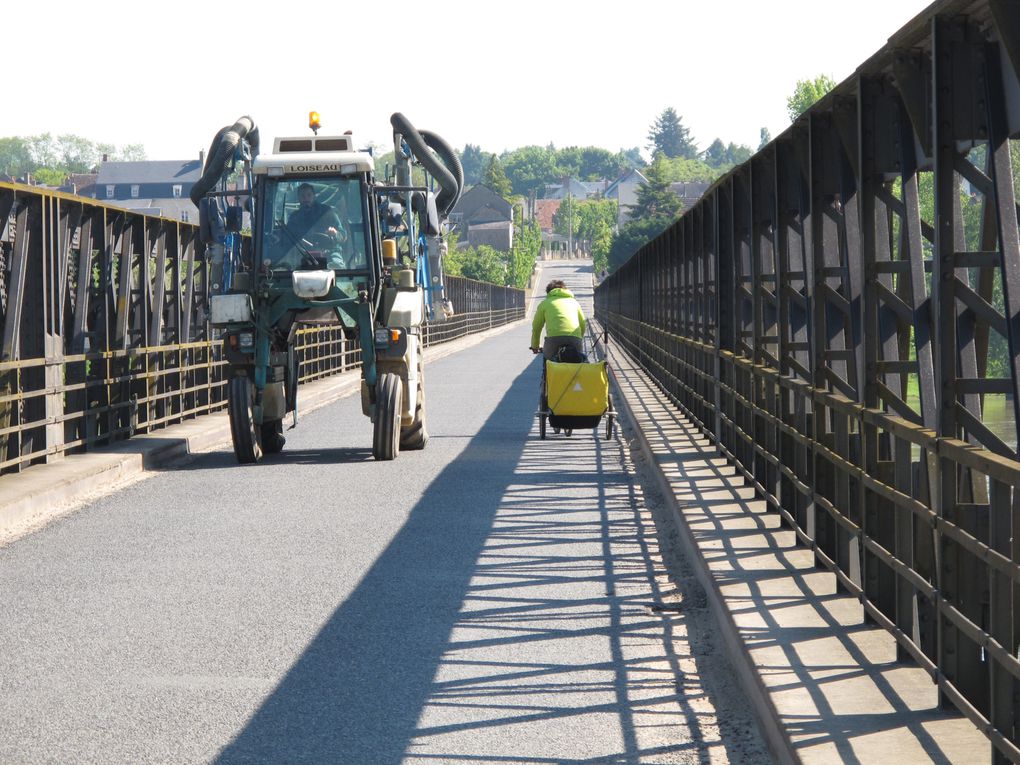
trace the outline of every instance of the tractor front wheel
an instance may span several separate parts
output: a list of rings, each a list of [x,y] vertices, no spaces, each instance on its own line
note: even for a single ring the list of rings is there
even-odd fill
[[[393,460],[400,452],[400,429],[403,392],[401,376],[391,373],[384,373],[379,376],[376,388],[375,414],[373,434],[373,455],[376,460]]]
[[[253,384],[248,377],[236,376],[230,379],[228,390],[228,411],[232,440],[236,458],[240,464],[251,464],[257,462],[262,456],[262,449],[252,414],[252,407],[254,388]]]

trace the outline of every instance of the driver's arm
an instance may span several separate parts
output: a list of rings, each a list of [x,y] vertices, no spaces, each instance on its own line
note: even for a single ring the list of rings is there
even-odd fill
[[[346,230],[342,225],[339,217],[335,211],[331,211],[323,217],[324,230],[335,238],[341,241],[346,237]]]

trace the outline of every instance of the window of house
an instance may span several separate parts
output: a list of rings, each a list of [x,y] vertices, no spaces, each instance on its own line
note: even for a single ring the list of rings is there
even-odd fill
[[[115,185],[106,185],[106,197],[109,199],[113,199],[115,192]]]
[[[174,198],[177,199],[181,198],[182,194],[182,184],[174,184],[172,188],[172,193]]]
[[[139,198],[140,186],[136,184],[131,185],[131,198]]]

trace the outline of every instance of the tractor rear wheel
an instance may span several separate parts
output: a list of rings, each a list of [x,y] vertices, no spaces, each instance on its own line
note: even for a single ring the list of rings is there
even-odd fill
[[[252,414],[253,384],[248,377],[236,376],[231,378],[228,387],[228,411],[232,440],[236,458],[240,464],[251,464],[256,462],[262,457],[262,451]]]
[[[400,452],[400,427],[402,403],[402,382],[400,376],[392,373],[380,374],[376,387],[375,417],[373,433],[373,455],[376,460],[393,460]]]
[[[417,393],[414,420],[410,426],[400,428],[400,448],[406,450],[420,450],[425,448],[429,438],[426,425],[426,409],[424,385],[424,373],[422,359],[419,355]]]
[[[283,448],[287,440],[283,435],[283,421],[280,419],[264,422],[260,427],[262,449],[267,454],[272,454],[279,453]]]

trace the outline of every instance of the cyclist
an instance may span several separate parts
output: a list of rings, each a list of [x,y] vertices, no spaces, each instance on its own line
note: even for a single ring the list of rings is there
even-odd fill
[[[552,280],[546,287],[546,298],[537,307],[532,327],[531,350],[535,353],[539,353],[539,339],[544,325],[546,331],[546,335],[542,351],[546,359],[555,360],[558,350],[565,345],[576,350],[578,356],[583,356],[583,338],[586,327],[586,321],[578,302],[562,280]]]

